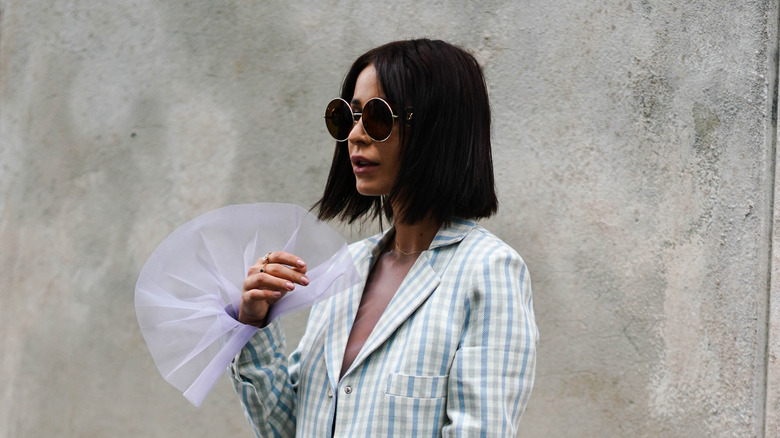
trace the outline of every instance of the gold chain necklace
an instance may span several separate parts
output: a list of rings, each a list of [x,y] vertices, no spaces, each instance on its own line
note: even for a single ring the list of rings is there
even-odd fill
[[[403,254],[409,256],[409,255],[413,255],[422,251],[420,250],[415,250],[407,252],[400,248],[400,247],[397,241],[396,240],[395,245],[396,249]]]

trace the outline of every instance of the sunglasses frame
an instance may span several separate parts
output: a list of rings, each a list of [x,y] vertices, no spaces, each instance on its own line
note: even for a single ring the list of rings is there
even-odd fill
[[[345,100],[339,97],[338,97],[331,100],[327,105],[325,119],[331,118],[327,113],[327,108],[335,101],[341,101],[347,106],[352,114],[352,118],[353,122],[350,131],[359,120],[366,134],[373,142],[384,142],[392,135],[393,127],[395,120],[400,117],[394,113],[389,103],[380,97],[374,97],[368,100],[363,106],[364,108],[372,101],[377,100],[383,103],[390,112],[392,122],[390,132],[386,137],[381,139],[375,138],[369,133],[363,121],[363,111],[358,112],[354,111],[351,105]],[[348,137],[341,139],[335,137],[329,129],[327,130],[337,142],[342,142],[347,141]],[[411,112],[407,118],[411,121]],[[326,125],[328,123],[326,119]]]

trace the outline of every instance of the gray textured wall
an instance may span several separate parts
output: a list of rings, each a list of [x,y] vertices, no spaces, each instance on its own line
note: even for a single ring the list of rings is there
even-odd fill
[[[190,2],[5,0],[0,9],[0,437],[89,437],[252,436],[226,379],[197,410],[159,376],[137,327],[133,305],[134,284],[140,269],[154,247],[178,225],[202,213],[234,202],[283,201],[308,206],[316,200],[325,180],[332,144],[322,126],[321,108],[336,92],[348,64],[367,48],[395,39],[424,36],[447,39],[473,51],[485,66],[494,108],[495,163],[501,202],[500,214],[485,224],[522,253],[531,270],[541,339],[537,382],[523,425],[524,435],[537,437],[640,436],[731,437],[780,436],[780,337],[780,293],[772,279],[780,275],[780,255],[772,253],[773,236],[780,236],[780,222],[774,220],[778,2],[759,1],[593,0],[457,3],[429,1],[257,2],[219,0]],[[372,225],[364,230],[340,228],[352,240],[376,230]],[[302,331],[296,317],[286,322],[293,339]]]

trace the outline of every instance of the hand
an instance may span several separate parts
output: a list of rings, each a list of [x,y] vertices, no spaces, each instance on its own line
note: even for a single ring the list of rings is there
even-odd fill
[[[307,267],[304,261],[295,255],[280,251],[275,251],[258,260],[249,270],[246,278],[243,283],[243,289],[238,318],[239,322],[261,328],[266,325],[266,318],[268,310],[273,303],[277,301],[288,292],[294,290],[295,284],[308,285],[310,280],[305,275]]]

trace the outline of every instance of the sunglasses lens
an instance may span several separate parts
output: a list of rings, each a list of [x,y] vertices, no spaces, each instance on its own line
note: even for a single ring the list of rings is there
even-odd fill
[[[354,124],[352,110],[346,102],[340,99],[333,99],[326,108],[325,117],[326,126],[332,137],[338,141],[342,141],[346,140]]]
[[[391,109],[387,103],[379,99],[370,99],[364,106],[362,116],[362,123],[367,134],[375,141],[383,141],[390,137],[393,126],[393,117]]]

